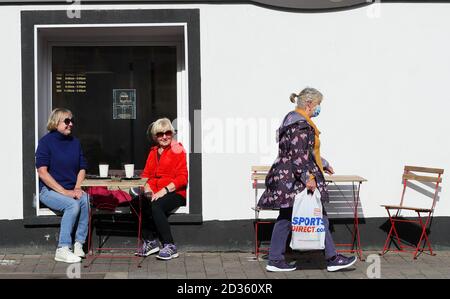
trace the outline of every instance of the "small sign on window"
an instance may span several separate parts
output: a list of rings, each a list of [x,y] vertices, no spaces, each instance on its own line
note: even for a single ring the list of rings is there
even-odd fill
[[[113,119],[136,119],[136,89],[113,89]]]

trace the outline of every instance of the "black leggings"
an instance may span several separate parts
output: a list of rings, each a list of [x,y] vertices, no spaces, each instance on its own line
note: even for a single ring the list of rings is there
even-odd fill
[[[171,192],[153,202],[144,196],[142,203],[143,220],[142,227],[142,237],[147,240],[151,240],[159,235],[159,239],[163,244],[174,243],[168,219],[169,216],[173,210],[181,206],[185,205],[185,198],[175,192]]]

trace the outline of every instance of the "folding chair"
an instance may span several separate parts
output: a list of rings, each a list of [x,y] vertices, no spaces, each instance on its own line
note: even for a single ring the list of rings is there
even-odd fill
[[[255,213],[254,225],[255,227],[255,236],[254,240],[255,244],[255,256],[257,260],[260,253],[269,253],[269,247],[261,247],[261,242],[259,239],[259,226],[265,224],[270,224],[274,223],[274,220],[266,219],[260,219],[260,211],[268,209],[263,209],[257,206],[259,198],[259,189],[265,189],[265,180],[269,170],[270,170],[271,166],[252,166],[251,168],[252,174],[251,172],[252,188],[255,190],[254,205],[253,209]],[[275,211],[279,209],[269,209],[272,211]]]
[[[381,205],[386,208],[391,226],[389,233],[384,245],[381,255],[383,255],[389,251],[399,252],[412,251],[407,249],[413,249],[414,259],[417,259],[418,253],[426,250],[426,245],[431,255],[435,255],[432,250],[431,244],[429,240],[427,230],[429,230],[439,191],[439,185],[442,181],[441,177],[444,171],[443,169],[431,168],[412,166],[405,166],[402,179],[403,181],[403,189],[400,204],[398,205]],[[410,181],[417,181],[434,188],[434,194],[430,195],[433,199],[432,203],[430,208],[423,208],[406,206],[404,205],[405,193],[407,186],[412,184]],[[419,240],[415,246],[402,244],[396,225],[396,223],[419,223],[421,234]],[[417,220],[408,220],[400,216],[402,210],[412,211],[417,214],[418,218]],[[393,242],[396,243],[397,250],[390,250],[390,247]],[[395,215],[391,215],[391,210],[396,211]],[[423,247],[421,247],[422,240],[424,243]],[[414,173],[422,173],[419,175]],[[424,173],[428,175],[423,175]]]

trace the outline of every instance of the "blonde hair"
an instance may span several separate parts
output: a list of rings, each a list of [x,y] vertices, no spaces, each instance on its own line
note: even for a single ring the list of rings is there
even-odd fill
[[[175,134],[175,130],[171,122],[168,118],[160,118],[154,122],[149,125],[147,132],[148,135],[155,139],[156,134],[159,133],[165,132],[171,130]]]
[[[62,116],[65,114],[69,114],[72,115],[72,112],[69,110],[65,108],[57,108],[53,110],[50,115],[47,124],[47,129],[48,131],[52,131],[57,130],[57,128]]]
[[[293,103],[297,102],[297,107],[300,108],[305,108],[308,103],[316,103],[320,104],[323,98],[323,97],[322,93],[317,90],[317,89],[309,87],[303,89],[298,95],[294,93],[293,92],[290,96],[290,101]]]

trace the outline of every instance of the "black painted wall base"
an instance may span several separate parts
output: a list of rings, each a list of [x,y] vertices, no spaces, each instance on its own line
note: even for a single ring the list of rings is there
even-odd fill
[[[190,251],[245,251],[252,252],[254,248],[254,237],[253,220],[217,221],[206,221],[200,224],[172,224],[172,229],[175,241],[181,250]],[[57,245],[59,226],[40,226],[26,227],[23,220],[0,220],[0,252],[16,252],[26,254],[33,254],[54,251]],[[381,250],[390,227],[387,218],[365,218],[360,225],[361,244],[365,250]],[[450,217],[434,217],[429,235],[434,249],[450,250]],[[135,225],[131,223],[131,231],[126,231],[127,227],[116,223],[105,246],[107,247],[134,246],[136,239]],[[335,243],[350,243],[353,219],[344,220],[331,219],[331,229]],[[399,229],[405,240],[414,242],[420,234],[419,227],[412,225],[403,225]],[[273,225],[260,225],[260,239],[269,241]],[[96,229],[95,232],[104,237],[108,231]],[[94,234],[93,241],[98,244],[98,235]]]

